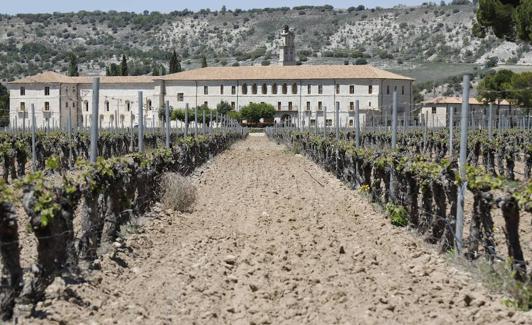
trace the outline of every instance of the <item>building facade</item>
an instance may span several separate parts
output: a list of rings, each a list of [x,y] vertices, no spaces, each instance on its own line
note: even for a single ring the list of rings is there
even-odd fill
[[[358,100],[363,124],[367,112],[391,111],[393,92],[397,91],[399,112],[410,112],[412,105],[412,79],[391,73],[368,65],[358,66],[336,66],[289,66],[210,67],[182,72],[161,77],[143,76],[119,77],[100,77],[99,110],[99,123],[101,127],[130,127],[138,124],[138,92],[142,91],[145,126],[159,126],[158,110],[168,101],[174,110],[204,106],[214,108],[223,101],[227,102],[237,111],[250,103],[268,103],[276,109],[275,122],[303,125],[325,124],[323,116],[327,115],[327,125],[353,125],[356,101]],[[46,72],[9,83],[11,125],[16,125],[20,128],[31,124],[29,116],[31,104],[35,107],[37,127],[66,127],[70,120],[73,127],[89,127],[92,120],[92,77],[69,77],[53,72]],[[340,120],[336,121],[333,112],[337,106],[340,111]]]

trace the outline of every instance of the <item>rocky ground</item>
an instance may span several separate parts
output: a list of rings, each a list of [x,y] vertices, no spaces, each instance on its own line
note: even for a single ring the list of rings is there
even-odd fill
[[[181,214],[155,206],[156,215],[140,228],[132,226],[124,240],[117,241],[113,250],[101,259],[101,271],[96,271],[85,284],[65,284],[58,279],[48,290],[47,299],[38,305],[37,310],[42,319],[23,319],[21,323],[117,324],[353,324],[434,323],[438,324],[479,323],[523,324],[532,322],[532,314],[516,311],[504,306],[500,295],[488,292],[481,284],[426,244],[414,233],[392,226],[381,211],[371,205],[364,196],[353,191],[305,158],[269,141],[263,136],[252,135],[198,170],[192,177],[198,188],[198,200],[192,212]]]

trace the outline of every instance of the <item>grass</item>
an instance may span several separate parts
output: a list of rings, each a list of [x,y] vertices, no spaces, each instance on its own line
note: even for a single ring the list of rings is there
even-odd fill
[[[485,259],[480,259],[472,261],[460,255],[459,256],[455,250],[451,250],[448,254],[450,260],[455,264],[465,269],[483,284],[486,288],[492,292],[499,293],[505,296],[501,301],[505,306],[519,310],[526,311],[532,310],[532,283],[529,276],[524,282],[515,279],[515,272],[512,268],[512,264],[510,260],[492,263]]]

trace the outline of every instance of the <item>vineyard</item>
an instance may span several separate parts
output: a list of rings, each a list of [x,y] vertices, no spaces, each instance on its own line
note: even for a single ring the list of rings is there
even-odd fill
[[[345,129],[337,133],[325,130],[300,131],[289,128],[276,128],[269,131],[270,137],[276,141],[287,144],[297,152],[301,152],[354,189],[367,193],[371,201],[385,208],[393,225],[409,226],[423,236],[427,242],[438,245],[441,252],[447,252],[457,247],[456,220],[458,187],[460,183],[466,182],[468,191],[465,196],[466,238],[462,243],[465,257],[473,260],[483,256],[494,263],[511,261],[516,278],[526,282],[530,279],[525,258],[532,258],[530,243],[532,239],[532,181],[531,177],[532,159],[532,131],[515,129],[502,130],[490,138],[486,130],[471,131],[467,142],[468,150],[465,180],[461,180],[458,165],[459,147],[449,151],[449,130],[426,131],[414,129],[397,135],[397,145],[392,149],[392,132],[369,130],[359,135],[359,146],[355,140],[355,131]],[[519,303],[528,307],[532,301],[529,294]],[[459,132],[454,132],[454,138],[459,138]]]
[[[245,136],[246,132],[241,129],[221,127],[206,134],[192,137],[174,132],[169,135],[171,146],[164,148],[164,136],[154,133],[144,134],[145,152],[138,152],[138,138],[131,133],[103,132],[97,142],[99,156],[95,163],[89,163],[90,136],[80,131],[71,138],[63,131],[36,134],[35,153],[36,160],[31,162],[31,134],[0,134],[3,179],[0,184],[0,248],[2,259],[2,290],[0,294],[0,315],[3,320],[10,319],[15,303],[33,304],[42,299],[45,290],[58,275],[79,280],[85,270],[97,268],[99,247],[114,243],[121,228],[148,211],[153,203],[159,199],[161,177],[164,173],[171,172],[186,175],[227,148],[235,141]],[[22,242],[20,224],[26,224],[27,219],[36,243],[36,253],[31,270],[21,268],[21,249],[28,249],[20,243],[28,244],[28,239]],[[29,167],[32,163],[36,172],[31,172]]]

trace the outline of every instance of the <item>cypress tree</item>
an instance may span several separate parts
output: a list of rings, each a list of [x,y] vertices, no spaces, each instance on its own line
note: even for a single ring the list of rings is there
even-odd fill
[[[169,72],[170,74],[180,72],[180,64],[177,55],[176,51],[174,50],[170,58],[169,67]]]
[[[128,69],[127,60],[125,56],[126,55],[123,55],[122,60],[120,66],[120,75],[124,76],[128,76]]]
[[[70,56],[70,61],[68,71],[68,75],[72,77],[73,76],[79,76],[78,66],[77,57],[73,54],[75,53],[71,53]]]

